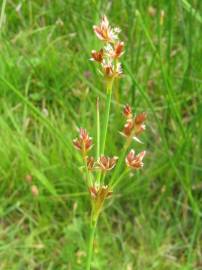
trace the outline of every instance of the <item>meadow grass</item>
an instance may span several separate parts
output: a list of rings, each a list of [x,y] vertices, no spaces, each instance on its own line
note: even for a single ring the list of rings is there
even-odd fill
[[[112,113],[109,120],[109,135],[107,139],[107,155],[115,155],[124,143],[119,133],[123,126],[122,109],[123,104],[130,103],[136,112],[146,111],[148,113],[147,132],[144,136],[145,147],[148,151],[144,170],[123,180],[117,188],[112,200],[106,204],[106,210],[98,222],[99,229],[96,237],[93,269],[142,270],[196,270],[202,268],[202,213],[201,209],[202,203],[202,160],[201,156],[202,144],[202,67],[201,62],[202,50],[202,1],[133,0],[99,1],[48,0],[26,1],[3,0],[1,6],[0,29],[0,188],[0,270],[44,269],[53,270],[84,270],[89,210],[89,199],[79,166],[80,158],[73,148],[72,143],[78,126],[86,127],[92,136],[96,138],[95,130],[96,116],[96,97],[105,100],[106,94],[96,69],[89,61],[91,49],[99,49],[99,43],[92,32],[92,25],[97,23],[102,14],[106,14],[114,24],[122,28],[122,38],[127,45],[123,59],[124,79],[119,81],[113,94]],[[32,185],[38,186],[39,195],[35,197],[31,190]],[[142,147],[134,143],[135,148],[139,152]],[[28,177],[32,175],[32,183],[27,182]]]

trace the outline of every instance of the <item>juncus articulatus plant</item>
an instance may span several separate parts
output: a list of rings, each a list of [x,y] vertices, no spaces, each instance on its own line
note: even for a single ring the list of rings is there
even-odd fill
[[[78,137],[72,141],[75,147],[81,154],[85,170],[84,177],[89,194],[91,205],[90,228],[86,264],[86,270],[90,270],[93,252],[93,245],[98,218],[102,212],[105,201],[113,195],[113,191],[118,184],[119,184],[131,169],[135,171],[141,169],[144,165],[143,160],[146,153],[145,151],[136,154],[134,149],[129,150],[132,140],[134,140],[141,143],[140,136],[145,129],[146,112],[134,116],[131,106],[127,104],[123,109],[123,114],[125,118],[125,123],[121,132],[125,141],[123,147],[120,151],[119,156],[108,156],[105,152],[105,147],[107,135],[113,86],[114,82],[122,77],[123,72],[120,60],[124,52],[124,42],[120,41],[119,38],[120,29],[111,27],[106,16],[103,16],[99,25],[93,26],[93,29],[98,39],[100,39],[103,45],[101,49],[97,51],[93,50],[91,54],[91,60],[97,64],[104,81],[106,88],[106,96],[105,111],[102,119],[100,120],[99,102],[97,101],[96,146],[96,158],[90,155],[91,148],[95,145],[92,139],[85,128],[80,128]],[[125,169],[123,172],[122,167],[125,162]],[[109,173],[114,170],[113,174]]]

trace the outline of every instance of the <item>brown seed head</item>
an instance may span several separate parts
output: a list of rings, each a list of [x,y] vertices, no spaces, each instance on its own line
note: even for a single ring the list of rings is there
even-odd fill
[[[116,59],[120,58],[123,54],[124,43],[125,42],[119,41],[116,43],[115,44],[113,47],[111,44],[107,44],[107,46],[105,46],[105,51],[106,55],[112,59]]]
[[[132,109],[130,105],[126,104],[124,107],[123,112],[124,116],[128,119],[131,119],[133,114],[132,113]]]
[[[92,138],[90,137],[89,136],[86,130],[82,128],[80,128],[79,133],[79,138],[77,138],[73,140],[73,143],[76,149],[80,150],[83,154],[87,154],[85,153],[90,150],[92,146]]]
[[[102,63],[104,55],[104,53],[103,49],[100,49],[97,53],[94,49],[91,53],[92,58],[89,60],[95,61],[101,63]]]
[[[136,125],[141,124],[146,120],[147,116],[146,112],[145,112],[138,114],[135,118],[135,124],[138,124]]]
[[[127,121],[125,125],[124,126],[123,134],[127,137],[129,137],[132,133],[134,127],[134,123],[133,119],[127,119]]]
[[[87,167],[89,171],[92,171],[94,168],[95,163],[94,158],[95,157],[90,156],[92,157],[87,157],[86,163],[87,161]]]
[[[107,199],[112,193],[112,192],[108,186],[102,185],[101,186],[99,185],[94,184],[94,185],[89,187],[89,192],[91,197],[91,201],[93,205],[92,218],[96,220],[102,210],[105,199]]]
[[[106,77],[113,77],[114,73],[114,68],[112,64],[110,63],[104,63],[102,64],[103,70],[103,72]]]
[[[89,191],[92,198],[95,199],[99,199],[100,201],[104,201],[105,198],[110,196],[112,193],[112,192],[109,188],[108,186],[98,186],[94,185],[94,186],[89,187]]]
[[[124,43],[125,42],[119,41],[115,44],[114,49],[114,53],[113,57],[116,58],[118,58],[122,56],[124,52],[123,53]]]
[[[125,161],[127,166],[131,168],[136,170],[142,168],[144,164],[142,161],[146,153],[146,151],[143,151],[138,154],[139,155],[135,155],[135,151],[132,149],[128,154],[126,157]]]
[[[135,136],[139,136],[145,129],[145,126],[144,121],[145,121],[147,116],[146,113],[141,113],[139,114],[133,118],[128,118],[123,130],[122,134],[127,137],[131,136],[136,140],[140,142],[142,142]],[[125,107],[124,109],[124,113],[126,116],[131,114],[130,109],[130,108]]]
[[[103,171],[108,171],[114,168],[118,159],[119,158],[115,156],[111,158],[110,157],[102,156],[98,159],[97,163],[98,167]]]
[[[107,17],[104,15],[101,20],[101,21],[100,25],[96,26],[93,26],[93,29],[97,37],[101,40],[109,43],[113,43],[118,37],[117,33],[121,31],[117,28],[111,28],[111,26],[109,24]]]
[[[89,186],[89,192],[92,198],[96,198],[97,196],[98,190],[95,186],[91,186],[90,188]]]
[[[109,79],[120,77],[123,73],[122,67],[121,63],[118,63],[116,66],[116,68],[111,62],[107,63],[104,61],[103,60],[102,66],[104,75],[108,78],[111,78]]]
[[[139,114],[134,118],[135,136],[136,134],[137,136],[141,134],[146,128],[145,124],[144,123],[147,117],[147,114],[144,112]]]

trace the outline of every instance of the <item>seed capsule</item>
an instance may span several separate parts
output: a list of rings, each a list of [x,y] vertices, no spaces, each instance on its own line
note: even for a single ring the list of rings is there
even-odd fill
[[[102,63],[104,55],[104,53],[103,49],[100,49],[97,53],[94,49],[91,53],[92,58],[89,60],[95,61],[101,63]]]
[[[132,109],[130,105],[126,104],[124,107],[123,112],[124,116],[128,119],[131,119],[132,117]]]
[[[86,130],[82,128],[80,128],[79,133],[79,137],[73,140],[73,145],[74,143],[75,148],[82,152],[83,154],[87,154],[85,153],[90,150],[92,146],[92,139],[88,134]]]
[[[142,168],[144,164],[142,161],[146,153],[146,151],[143,151],[138,154],[139,155],[135,155],[135,151],[132,149],[128,154],[126,157],[125,161],[127,166],[131,168],[136,170]]]
[[[110,157],[102,156],[98,159],[97,163],[98,167],[99,168],[103,171],[108,171],[114,168],[118,159],[119,158],[115,156],[111,158]]]

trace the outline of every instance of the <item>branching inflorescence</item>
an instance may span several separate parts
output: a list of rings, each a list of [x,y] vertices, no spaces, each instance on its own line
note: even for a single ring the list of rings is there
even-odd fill
[[[90,236],[88,249],[86,269],[90,269],[92,254],[94,237],[97,221],[103,207],[104,201],[113,194],[113,190],[127,174],[131,170],[140,170],[143,166],[143,159],[146,152],[143,151],[136,155],[134,149],[132,149],[127,153],[129,147],[133,139],[141,144],[139,137],[145,128],[146,113],[141,113],[137,115],[133,115],[131,106],[126,105],[123,110],[123,114],[126,118],[126,122],[121,133],[125,138],[125,142],[119,156],[109,157],[105,155],[105,146],[107,134],[110,110],[112,91],[114,81],[120,78],[123,73],[120,59],[124,52],[124,42],[120,41],[119,38],[120,29],[111,27],[106,16],[103,16],[100,25],[92,27],[96,35],[103,43],[103,47],[98,51],[93,50],[91,54],[91,60],[97,63],[99,67],[99,70],[103,77],[106,85],[106,100],[104,117],[101,122],[102,126],[102,134],[100,134],[100,124],[99,103],[97,102],[97,148],[96,158],[88,154],[93,146],[93,141],[86,130],[83,128],[79,128],[79,137],[73,140],[73,143],[76,149],[80,151],[82,157],[85,170],[85,174],[86,182],[90,197],[92,209],[91,210],[91,217]],[[113,168],[115,170],[106,183],[106,176]],[[125,160],[125,170],[121,175],[122,167]]]

